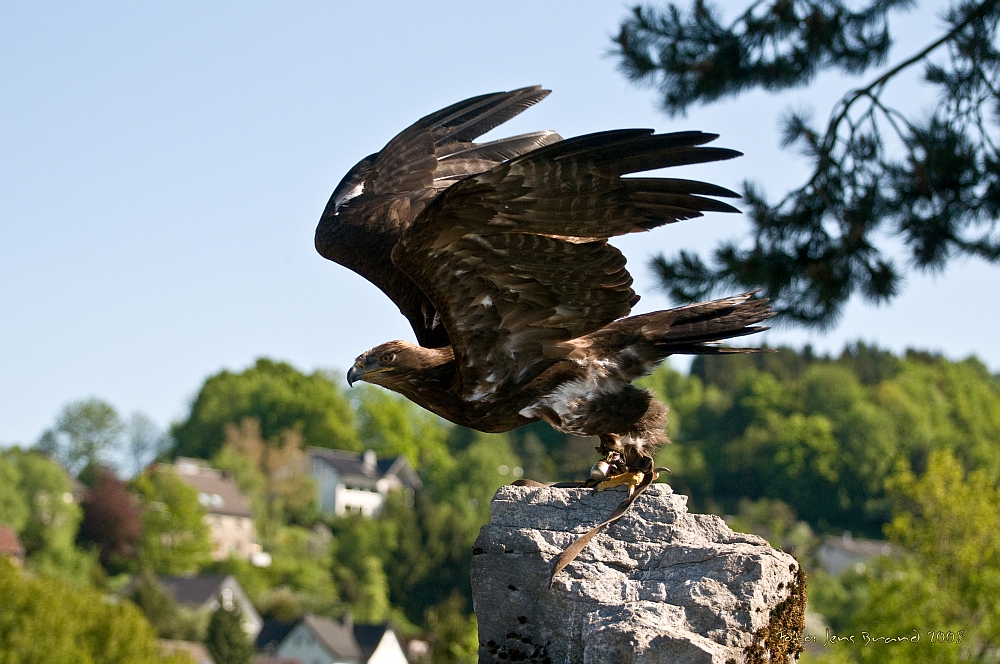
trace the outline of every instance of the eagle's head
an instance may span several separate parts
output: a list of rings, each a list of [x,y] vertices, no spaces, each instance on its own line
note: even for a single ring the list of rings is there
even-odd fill
[[[384,343],[369,350],[359,356],[347,374],[348,385],[360,380],[392,389],[401,381],[413,377],[414,372],[419,371],[425,363],[421,352],[423,348],[409,342],[396,340]]]

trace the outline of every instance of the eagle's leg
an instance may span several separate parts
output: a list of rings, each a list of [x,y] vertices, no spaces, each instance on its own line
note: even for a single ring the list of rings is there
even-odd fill
[[[645,475],[653,472],[653,458],[631,446],[623,446],[619,434],[600,434],[601,443],[596,449],[605,455],[603,460],[594,465],[591,471],[591,480],[586,484],[601,490],[624,485],[628,486],[631,493],[642,480]]]

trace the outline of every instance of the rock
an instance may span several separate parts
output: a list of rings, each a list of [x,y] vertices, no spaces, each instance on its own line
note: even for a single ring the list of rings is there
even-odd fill
[[[502,487],[493,498],[491,522],[482,528],[473,551],[472,582],[475,611],[479,622],[480,662],[625,663],[756,663],[793,661],[800,649],[805,603],[805,577],[796,559],[756,536],[732,532],[719,517],[687,513],[687,497],[675,494],[667,484],[653,484],[624,517],[601,532],[548,587],[555,558],[579,536],[609,516],[626,494],[624,488],[605,491],[514,486]]]

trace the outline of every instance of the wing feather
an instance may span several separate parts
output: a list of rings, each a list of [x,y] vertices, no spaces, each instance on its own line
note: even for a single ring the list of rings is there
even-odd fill
[[[420,344],[429,347],[446,346],[451,342],[432,303],[412,280],[393,265],[390,254],[398,239],[419,212],[443,190],[466,177],[490,170],[499,163],[561,139],[555,132],[539,132],[478,144],[473,139],[503,123],[545,97],[550,92],[535,86],[512,91],[484,95],[459,102],[421,119],[392,139],[380,152],[368,156],[351,169],[334,191],[317,227],[315,242],[318,253],[364,276],[391,298],[410,323]]]
[[[716,137],[702,132],[656,135],[649,129],[602,132],[547,145],[454,184],[425,209],[401,237],[392,254],[393,261],[423,289],[440,314],[453,346],[459,368],[457,391],[469,400],[488,403],[502,399],[559,359],[565,341],[591,333],[628,314],[636,299],[622,253],[607,243],[608,238],[702,215],[702,211],[737,211],[729,205],[704,196],[736,196],[724,188],[688,180],[657,178],[622,179],[623,174],[675,165],[730,158],[740,154],[731,150],[698,147]]]

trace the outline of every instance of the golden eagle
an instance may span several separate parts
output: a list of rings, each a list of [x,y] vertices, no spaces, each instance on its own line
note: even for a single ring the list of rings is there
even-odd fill
[[[613,475],[652,473],[652,454],[664,438],[666,408],[647,390],[631,385],[670,355],[753,351],[719,347],[715,342],[768,329],[757,324],[773,315],[765,301],[748,294],[628,317],[637,300],[623,254],[607,242],[609,238],[703,215],[705,211],[738,212],[714,197],[738,196],[716,185],[683,179],[621,176],[654,169],[739,157],[734,150],[703,146],[717,135],[693,131],[657,135],[648,129],[621,129],[565,139],[548,130],[477,144],[472,141],[544,98],[550,92],[537,86],[473,97],[422,118],[351,169],[335,189],[318,225],[315,238],[318,253],[362,275],[390,297],[410,322],[419,345],[402,340],[386,342],[360,355],[347,375],[349,384],[360,379],[393,390],[453,423],[486,432],[503,432],[541,419],[568,435],[599,436],[603,461],[595,466],[594,481]]]

